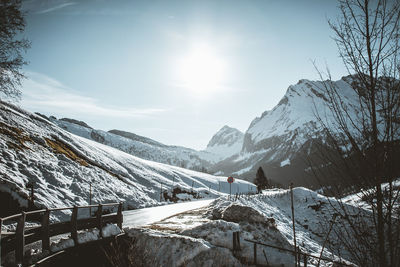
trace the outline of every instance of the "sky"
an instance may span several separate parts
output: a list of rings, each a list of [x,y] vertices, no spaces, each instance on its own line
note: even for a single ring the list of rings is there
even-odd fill
[[[119,129],[145,136],[169,145],[179,145],[199,150],[205,149],[212,136],[226,124],[245,132],[253,119],[275,106],[284,95],[288,87],[302,79],[318,80],[318,74],[313,65],[312,60],[323,69],[327,63],[335,80],[347,74],[342,64],[327,19],[334,19],[338,16],[337,2],[333,0],[201,0],[161,1],[107,0],[24,0],[23,9],[27,12],[25,36],[33,43],[25,57],[29,63],[24,69],[28,79],[24,81],[20,105],[28,110],[62,118],[67,117],[84,121],[94,128],[104,130]]]

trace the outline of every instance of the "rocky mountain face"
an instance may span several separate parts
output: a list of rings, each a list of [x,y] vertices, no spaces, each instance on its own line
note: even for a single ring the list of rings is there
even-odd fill
[[[239,153],[241,151],[243,143],[244,134],[240,131],[234,128],[228,126],[224,126],[212,137],[207,146],[206,151],[220,156],[220,160],[227,158]]]
[[[271,110],[265,112],[259,117],[252,121],[244,136],[242,149],[239,153],[214,165],[211,170],[225,175],[232,174],[248,180],[252,181],[258,168],[262,166],[268,178],[277,183],[285,185],[292,181],[296,184],[312,187],[318,185],[309,168],[309,160],[317,155],[321,146],[325,141],[325,136],[317,119],[316,114],[320,115],[322,119],[328,123],[332,123],[333,119],[327,107],[327,99],[323,92],[323,82],[300,80],[297,84],[291,85],[279,103]],[[351,87],[352,78],[345,77],[333,83],[343,97],[345,103],[350,107],[349,112],[356,114],[352,103],[356,103],[357,97]]]

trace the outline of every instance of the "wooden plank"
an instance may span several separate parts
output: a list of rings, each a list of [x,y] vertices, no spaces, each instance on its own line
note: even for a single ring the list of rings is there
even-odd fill
[[[49,228],[50,236],[53,236],[61,234],[70,232],[71,228],[71,222],[69,221],[65,221],[67,222],[63,222],[51,224]]]
[[[25,245],[30,244],[37,241],[40,241],[42,238],[41,232],[41,228],[37,228],[36,232],[32,232],[28,234],[25,233]]]
[[[78,245],[77,223],[78,207],[75,206],[73,209],[71,217],[71,225],[70,223],[71,229],[71,236],[74,241],[74,244],[77,245]]]
[[[115,202],[116,203],[105,203],[101,204],[104,206],[102,207],[109,206],[117,206],[123,203],[119,203]]]
[[[16,215],[12,215],[5,217],[2,218],[3,222],[5,221],[15,219],[13,220],[20,219],[18,218],[22,215],[20,214],[14,214]]]
[[[26,216],[25,212],[22,212],[20,219],[18,222],[16,230],[16,241],[15,256],[15,260],[16,264],[23,264],[24,253],[25,239],[24,233],[25,229],[25,222]]]
[[[97,227],[97,218],[93,217],[94,218],[87,218],[81,219],[77,221],[77,229],[80,230],[84,229],[93,228]]]
[[[37,213],[41,213],[46,211],[46,209],[42,209],[40,210],[36,210],[25,212],[26,215],[37,214]]]
[[[46,250],[50,250],[50,235],[49,224],[49,220],[50,212],[47,208],[43,215],[41,225],[41,231],[42,247],[42,251]]]

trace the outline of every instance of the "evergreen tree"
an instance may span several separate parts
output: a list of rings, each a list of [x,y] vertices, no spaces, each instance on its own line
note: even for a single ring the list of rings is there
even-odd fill
[[[259,167],[256,174],[256,179],[255,177],[254,183],[257,187],[257,190],[259,194],[263,189],[265,189],[269,187],[269,183],[262,168],[263,167]]]

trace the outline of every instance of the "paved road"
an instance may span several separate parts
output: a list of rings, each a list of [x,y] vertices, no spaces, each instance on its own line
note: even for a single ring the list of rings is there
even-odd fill
[[[200,208],[206,206],[215,199],[209,199],[207,200],[203,200],[187,202],[180,203],[161,206],[140,209],[128,211],[123,211],[123,227],[131,227],[147,225],[161,220],[176,214],[190,210]]]

